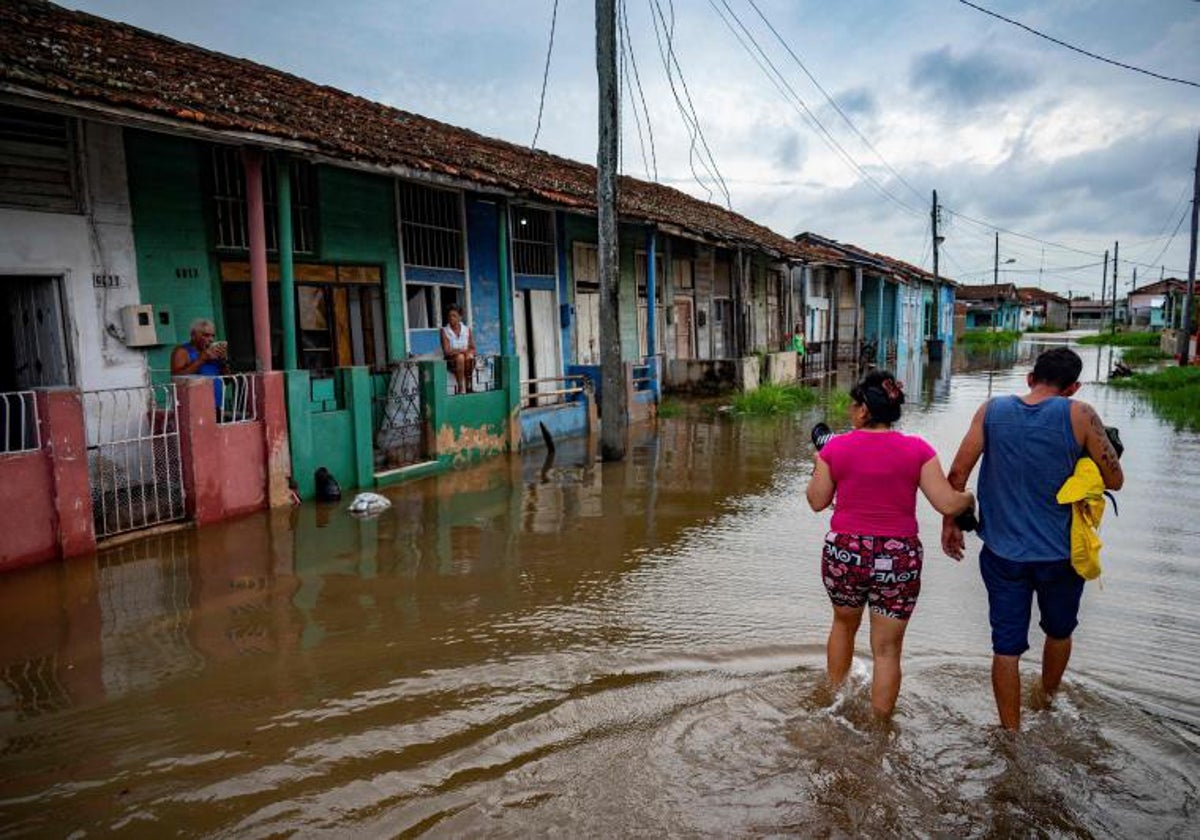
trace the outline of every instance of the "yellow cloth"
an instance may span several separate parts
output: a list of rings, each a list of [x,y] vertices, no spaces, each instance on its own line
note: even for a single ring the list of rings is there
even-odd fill
[[[1071,549],[1071,563],[1076,572],[1086,580],[1096,579],[1101,574],[1100,551],[1102,545],[1097,531],[1105,510],[1104,483],[1098,468],[1091,458],[1085,457],[1078,460],[1074,473],[1067,479],[1059,490],[1056,497],[1059,504],[1072,504]]]

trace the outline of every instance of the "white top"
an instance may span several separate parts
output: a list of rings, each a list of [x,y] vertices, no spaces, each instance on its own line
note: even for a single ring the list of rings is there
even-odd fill
[[[465,351],[469,349],[470,335],[470,328],[464,323],[460,323],[460,330],[457,336],[449,325],[442,326],[442,333],[446,337],[449,347],[454,351]]]

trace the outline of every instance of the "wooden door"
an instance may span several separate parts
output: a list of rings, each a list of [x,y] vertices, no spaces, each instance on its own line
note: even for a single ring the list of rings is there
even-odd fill
[[[695,345],[695,333],[693,319],[693,301],[689,298],[676,297],[674,304],[675,316],[675,359],[693,359],[693,349]]]
[[[0,278],[0,304],[3,308],[0,324],[6,319],[10,328],[5,331],[11,337],[9,351],[11,370],[3,373],[8,387],[21,390],[30,388],[71,385],[71,372],[66,343],[59,277],[22,277],[17,278]]]

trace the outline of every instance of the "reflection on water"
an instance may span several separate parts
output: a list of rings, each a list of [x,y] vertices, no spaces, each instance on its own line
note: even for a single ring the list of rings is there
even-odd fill
[[[780,420],[678,419],[636,432],[627,462],[599,465],[582,443],[562,443],[550,464],[538,452],[390,490],[393,507],[375,520],[357,520],[338,506],[307,505],[205,529],[152,537],[88,559],[9,574],[0,587],[0,808],[11,835],[125,831],[156,835],[172,828],[242,837],[329,830],[372,836],[424,831],[447,835],[609,834],[738,835],[1054,834],[1108,836],[1183,834],[1196,807],[1200,724],[1192,640],[1199,632],[1195,521],[1200,435],[1173,434],[1124,393],[1103,387],[1101,374],[1080,393],[1122,430],[1128,447],[1119,518],[1106,523],[1105,588],[1089,587],[1067,689],[1054,707],[1028,713],[1029,732],[1013,740],[993,728],[985,600],[973,563],[953,564],[936,549],[938,517],[923,505],[920,516],[928,553],[925,588],[907,642],[906,675],[895,722],[881,729],[869,718],[869,656],[858,662],[849,688],[832,697],[821,682],[828,608],[816,570],[826,519],[803,505],[815,411]],[[910,397],[903,426],[931,439],[948,462],[976,406],[990,394],[1018,391],[1039,345],[1024,341],[1011,349],[922,366],[919,359],[896,360]],[[1108,362],[1088,349],[1084,375]]]

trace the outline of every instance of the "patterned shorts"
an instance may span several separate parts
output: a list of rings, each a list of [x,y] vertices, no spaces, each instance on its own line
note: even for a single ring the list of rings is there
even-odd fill
[[[871,611],[887,617],[908,620],[914,611],[920,590],[920,578],[923,561],[923,548],[919,537],[874,537],[831,532],[826,535],[822,558],[822,578],[831,601],[835,606],[860,607],[868,603]]]

